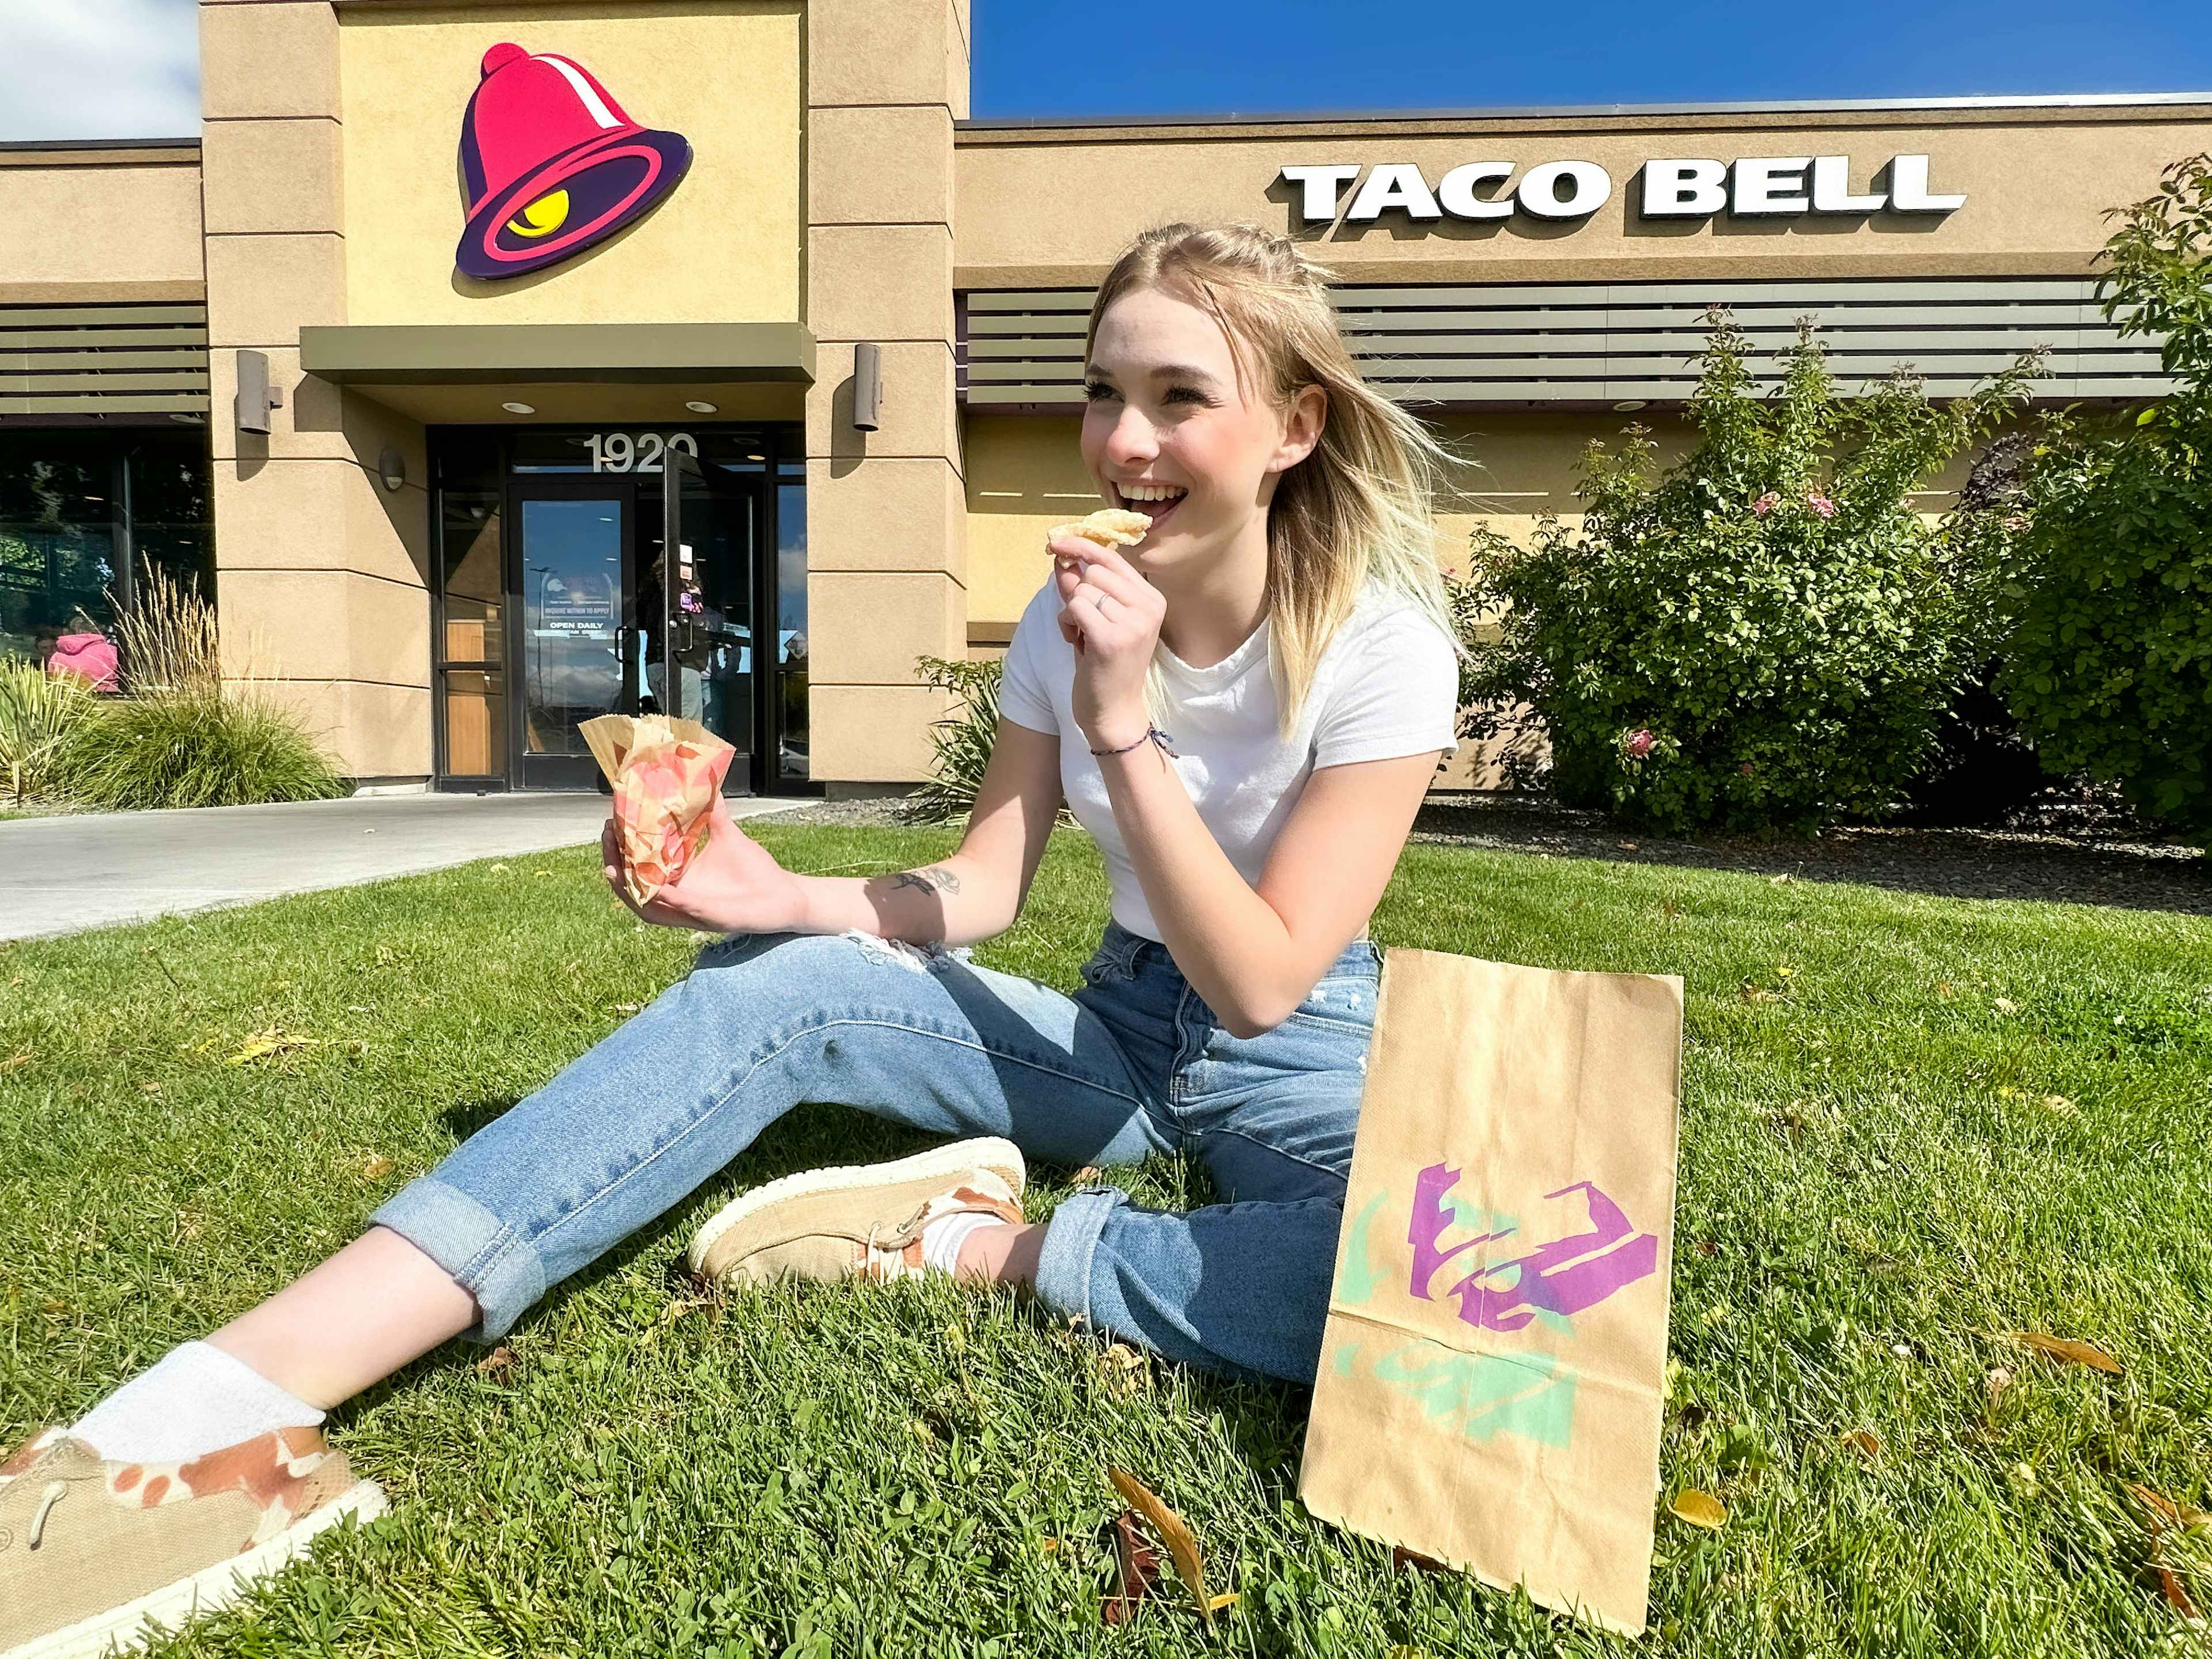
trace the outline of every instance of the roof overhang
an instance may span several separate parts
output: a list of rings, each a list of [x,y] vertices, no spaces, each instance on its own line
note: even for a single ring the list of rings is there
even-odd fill
[[[796,322],[745,323],[380,325],[308,325],[301,330],[301,369],[337,385],[362,387],[490,386],[544,384],[676,385],[811,384],[815,377],[816,343],[810,331]]]

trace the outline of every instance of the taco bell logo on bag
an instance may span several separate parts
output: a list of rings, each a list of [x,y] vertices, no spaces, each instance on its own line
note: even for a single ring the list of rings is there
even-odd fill
[[[1504,1242],[1522,1231],[1514,1218],[1486,1214],[1454,1195],[1462,1171],[1435,1163],[1418,1171],[1405,1237],[1412,1255],[1404,1288],[1410,1297],[1424,1301],[1454,1298],[1461,1322],[1479,1328],[1510,1334],[1539,1323],[1553,1343],[1573,1336],[1573,1318],[1658,1271],[1658,1237],[1636,1230],[1622,1209],[1593,1182],[1579,1182],[1543,1195],[1546,1203],[1580,1201],[1580,1217],[1559,1216],[1550,1230],[1559,1235],[1510,1258],[1492,1261],[1482,1247]],[[1339,1348],[1337,1369],[1348,1376],[1364,1371],[1380,1383],[1419,1400],[1428,1416],[1478,1440],[1505,1433],[1559,1447],[1570,1443],[1575,1419],[1577,1372],[1560,1354],[1534,1347],[1504,1356],[1460,1352],[1418,1338],[1382,1346],[1355,1340]],[[1352,1245],[1335,1293],[1341,1304],[1368,1304],[1393,1275],[1379,1264],[1370,1236],[1389,1196],[1377,1193],[1351,1223]],[[1474,1251],[1472,1269],[1453,1283],[1438,1279],[1447,1265]],[[1468,1235],[1447,1245],[1446,1235],[1456,1228]]]
[[[480,81],[464,114],[459,149],[468,216],[454,258],[459,273],[482,281],[510,278],[546,267],[599,245],[639,218],[675,188],[690,164],[691,147],[678,132],[646,129],[629,117],[601,83],[580,64],[556,53],[532,53],[503,41],[483,56]]]

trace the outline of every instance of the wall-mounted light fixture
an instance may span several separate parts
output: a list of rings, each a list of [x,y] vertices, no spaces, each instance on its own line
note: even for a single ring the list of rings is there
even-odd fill
[[[517,401],[505,401],[500,406],[507,412],[518,415],[531,415],[536,412],[535,406],[526,403]]]
[[[240,432],[268,434],[271,430],[271,410],[283,405],[282,390],[270,380],[267,354],[255,349],[239,349],[236,354],[236,392],[234,399],[234,422]]]
[[[684,407],[691,412],[705,415],[709,415],[718,412],[718,405],[709,401],[696,399],[685,401]]]
[[[396,492],[404,487],[406,482],[404,458],[395,447],[386,446],[380,450],[378,465],[379,476],[386,491]]]
[[[870,432],[878,430],[881,380],[879,346],[870,342],[855,344],[853,378],[854,392],[852,425],[857,431]]]

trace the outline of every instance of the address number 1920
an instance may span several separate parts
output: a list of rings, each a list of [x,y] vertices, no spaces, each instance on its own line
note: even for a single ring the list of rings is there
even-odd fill
[[[617,431],[592,434],[588,441],[593,473],[657,473],[662,471],[666,452],[674,449],[696,458],[699,452],[694,434],[681,431],[667,434],[653,432],[635,434]]]

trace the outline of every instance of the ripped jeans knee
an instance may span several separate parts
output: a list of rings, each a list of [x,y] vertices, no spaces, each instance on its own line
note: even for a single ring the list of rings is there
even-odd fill
[[[972,946],[946,947],[939,944],[916,945],[902,939],[890,939],[856,928],[844,930],[838,937],[853,941],[871,959],[925,974],[943,969],[954,962],[967,962],[971,958]]]

